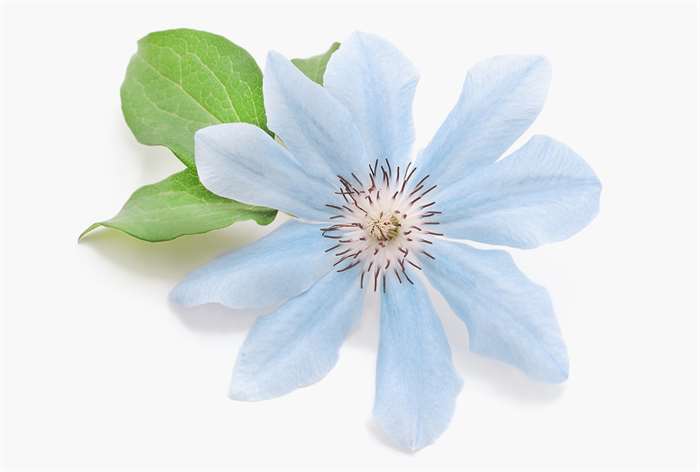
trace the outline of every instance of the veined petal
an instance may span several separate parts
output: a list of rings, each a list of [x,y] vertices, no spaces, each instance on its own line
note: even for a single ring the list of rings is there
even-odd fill
[[[171,293],[171,299],[176,303],[187,306],[191,306],[208,303],[218,303],[235,309],[263,307],[276,304],[296,295],[307,289],[331,269],[333,261],[332,253],[323,252],[329,247],[328,241],[321,237],[320,229],[324,225],[306,224],[292,220],[287,222],[265,237],[248,246],[221,257],[188,275]]]
[[[503,55],[491,58],[478,63],[467,74],[459,100],[431,141],[418,158],[417,166],[423,174],[429,174],[443,186],[459,180],[479,166],[496,161],[531,124],[542,109],[549,85],[551,72],[548,61],[540,56]]]
[[[435,241],[430,250],[436,261],[426,260],[423,268],[434,287],[439,290],[455,313],[464,321],[469,332],[469,346],[472,351],[513,365],[537,380],[554,383],[562,382],[567,379],[569,370],[567,351],[546,290],[530,281],[515,265],[507,252],[499,250],[479,250],[465,244],[443,241]]]
[[[414,131],[412,115],[412,104],[418,79],[418,72],[410,61],[388,41],[370,34],[356,32],[351,35],[332,56],[327,66],[324,78],[324,87],[350,111],[363,139],[369,164],[377,159],[381,162],[387,159],[394,165],[407,161],[414,139]]]
[[[252,401],[273,398],[287,393],[297,388],[311,384],[323,378],[337,362],[339,348],[361,313],[363,292],[359,289],[357,274],[353,272],[341,272],[332,271],[305,292],[292,299],[270,315],[259,317],[249,334],[239,354],[231,384],[231,395],[232,399]]]
[[[324,206],[324,197],[332,195],[335,189],[330,183],[314,177],[306,172],[282,146],[274,142],[264,131],[253,125],[241,123],[231,123],[211,126],[197,131],[195,135],[195,157],[198,175],[204,186],[215,194],[242,202],[275,208],[299,217],[319,221],[325,221],[333,214],[329,208]]]
[[[566,239],[584,228],[598,213],[601,184],[592,170],[583,159],[565,145],[545,136],[535,136],[522,147],[510,155],[471,174],[458,185],[453,185],[438,196],[443,214],[441,218],[441,230],[449,237],[523,248],[533,248],[542,244]]]
[[[361,137],[348,110],[323,87],[308,78],[286,58],[275,52],[270,52],[268,56],[263,84],[264,99],[268,117],[268,127],[280,137],[298,162],[306,172],[336,183],[338,174],[349,177],[352,172],[366,171],[365,152]]]
[[[376,393],[374,411],[374,416],[389,438],[402,448],[413,451],[427,446],[445,431],[453,414],[456,398],[463,385],[452,364],[451,353],[443,328],[424,289],[417,279],[414,286],[406,283],[400,286],[392,279],[386,293],[382,295],[379,350],[377,364]]]

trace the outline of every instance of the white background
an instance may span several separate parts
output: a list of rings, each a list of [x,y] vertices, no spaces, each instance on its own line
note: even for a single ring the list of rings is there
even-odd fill
[[[11,466],[136,467],[276,466],[281,468],[323,466],[434,468],[443,467],[693,467],[697,450],[697,219],[697,18],[694,4],[646,6],[565,3],[515,6],[497,2],[467,5],[433,4],[406,6],[358,3],[353,6],[258,4],[240,7],[228,2],[219,6],[9,6],[4,19],[4,219],[4,417],[6,462]],[[136,187],[159,180],[180,168],[167,150],[136,144],[121,116],[118,89],[137,39],[151,31],[186,26],[223,34],[249,50],[262,66],[268,49],[277,49],[289,57],[314,55],[358,28],[388,37],[414,61],[422,75],[415,103],[417,146],[425,145],[458,96],[466,69],[477,60],[500,53],[541,53],[553,63],[553,81],[546,107],[529,134],[547,133],[569,144],[587,159],[604,184],[601,213],[591,226],[569,241],[532,251],[513,251],[520,268],[549,289],[571,354],[571,378],[563,387],[537,384],[511,368],[469,354],[465,327],[439,302],[456,365],[466,381],[451,426],[437,443],[411,456],[389,447],[371,423],[377,331],[376,313],[369,313],[342,350],[338,365],[322,382],[279,399],[260,403],[237,403],[226,398],[230,369],[254,315],[212,307],[184,311],[168,305],[167,291],[190,270],[273,229],[246,223],[218,232],[151,245],[112,231],[100,231],[77,245],[76,236],[93,221],[111,217]]]

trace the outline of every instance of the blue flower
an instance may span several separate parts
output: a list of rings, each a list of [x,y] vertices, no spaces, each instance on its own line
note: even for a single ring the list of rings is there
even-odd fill
[[[187,306],[214,302],[238,309],[283,303],[275,312],[258,318],[242,347],[234,369],[230,396],[243,401],[273,398],[322,379],[336,363],[341,345],[360,317],[365,294],[376,291],[381,295],[380,340],[376,371],[375,419],[391,440],[404,449],[417,450],[433,442],[448,426],[462,382],[452,364],[451,352],[440,321],[426,293],[425,284],[433,284],[468,328],[470,350],[510,364],[541,382],[562,382],[569,376],[568,356],[547,292],[520,273],[507,251],[477,249],[456,239],[528,249],[568,238],[583,228],[597,215],[601,184],[591,169],[571,148],[546,136],[535,136],[509,156],[500,157],[533,122],[541,110],[550,82],[550,64],[538,56],[498,56],[479,63],[467,73],[460,99],[425,149],[412,161],[410,154],[414,139],[411,109],[418,76],[414,66],[391,44],[373,35],[354,33],[331,58],[321,87],[304,76],[290,61],[274,51],[268,55],[264,79],[264,96],[270,129],[281,139],[282,145],[254,126],[240,123],[212,126],[196,132],[196,162],[201,182],[214,193],[248,203],[276,208],[296,217],[250,246],[222,257],[189,275],[172,293],[173,300]]]

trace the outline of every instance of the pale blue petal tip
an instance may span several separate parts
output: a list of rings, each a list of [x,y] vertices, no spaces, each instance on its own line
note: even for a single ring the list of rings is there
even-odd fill
[[[367,161],[363,140],[357,127],[358,122],[341,102],[334,98],[328,90],[306,77],[292,62],[275,52],[269,52],[263,83],[263,92],[268,121],[268,127],[278,135],[294,158],[305,171],[307,176],[312,176],[336,185],[338,175],[350,176],[352,172],[363,170]]]
[[[444,185],[459,182],[466,175],[482,166],[496,161],[521,135],[534,121],[541,111],[549,88],[551,69],[547,60],[540,56],[503,55],[483,60],[468,71],[459,100],[428,145],[421,153],[416,163],[423,173],[430,174]]]
[[[426,292],[419,281],[415,279],[415,285],[404,285],[400,287],[393,280],[382,298],[380,329],[380,343],[377,364],[374,416],[384,432],[394,444],[407,451],[416,451],[434,442],[447,428],[454,412],[456,398],[462,387],[462,381],[452,365],[451,352],[442,325],[434,310]]]
[[[276,304],[284,301],[302,292],[329,271],[333,260],[332,256],[323,250],[328,246],[320,236],[320,229],[323,225],[307,224],[292,220],[285,223],[268,235],[248,246],[221,257],[190,274],[171,291],[170,298],[174,303],[186,306],[191,306],[209,303],[218,303],[234,309],[258,308]],[[298,270],[302,264],[305,270]]]
[[[450,186],[439,195],[444,216],[441,220],[441,227],[449,237],[527,249],[537,247],[544,244],[567,239],[587,226],[598,215],[601,189],[600,181],[588,164],[569,147],[547,136],[537,135],[510,155],[496,162],[473,171],[461,180],[461,185]]]
[[[363,170],[376,159],[387,159],[392,162],[401,165],[408,160],[414,139],[414,130],[412,114],[412,105],[418,78],[418,72],[410,61],[395,47],[387,41],[371,34],[356,32],[343,42],[341,48],[333,54],[327,66],[324,78],[324,87],[350,111],[359,130],[365,147],[366,158],[363,162],[358,156],[359,167]]]
[[[230,397],[237,400],[253,401],[274,398],[288,393],[297,388],[312,384],[323,378],[337,362],[340,347],[359,317],[362,306],[363,293],[357,286],[356,274],[331,271],[308,290],[290,300],[273,313],[258,318],[239,353],[231,382]]]
[[[552,383],[559,383],[568,379],[569,367],[567,350],[547,291],[527,278],[516,266],[508,253],[498,250],[480,250],[464,244],[439,240],[431,248],[431,253],[440,260],[451,262],[439,264],[424,264],[424,269],[433,286],[443,295],[452,309],[465,323],[469,332],[470,349],[475,352],[504,362],[518,368],[534,379]]]
[[[318,195],[331,193],[334,188],[333,181],[326,181],[309,176],[304,168],[284,147],[277,143],[261,129],[253,125],[245,123],[228,123],[206,127],[199,130],[195,136],[195,158],[199,179],[206,188],[217,195],[242,202],[269,207],[315,221],[324,221],[333,214],[318,200]]]

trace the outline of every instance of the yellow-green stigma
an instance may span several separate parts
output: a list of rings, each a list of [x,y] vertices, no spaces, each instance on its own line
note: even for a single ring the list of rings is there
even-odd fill
[[[393,215],[380,215],[380,217],[369,222],[367,229],[370,235],[376,240],[386,242],[395,239],[399,234],[401,226],[401,223],[396,215],[392,214]]]

